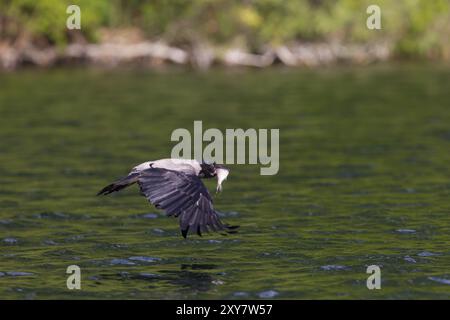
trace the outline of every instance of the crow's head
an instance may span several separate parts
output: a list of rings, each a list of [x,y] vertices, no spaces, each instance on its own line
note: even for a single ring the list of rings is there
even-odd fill
[[[212,163],[213,164],[206,163],[202,163],[201,166],[201,170],[199,174],[200,179],[201,178],[210,178],[217,177],[217,185],[216,192],[220,192],[222,189],[222,183],[227,177],[230,171],[229,169],[224,166],[220,164]]]

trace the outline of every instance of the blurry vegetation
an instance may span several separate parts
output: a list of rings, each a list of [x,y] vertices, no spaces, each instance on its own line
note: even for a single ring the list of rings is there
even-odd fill
[[[273,46],[298,41],[337,41],[345,43],[357,43],[371,41],[390,41],[398,53],[404,56],[450,57],[450,4],[449,0],[405,0],[401,1],[385,0],[246,0],[154,0],[150,1],[134,0],[1,0],[0,5],[0,38],[11,42],[25,35],[33,39],[61,46],[71,41],[70,35],[65,28],[66,9],[69,4],[78,4],[81,9],[82,35],[89,41],[95,41],[97,32],[101,27],[112,28],[138,27],[149,39],[163,39],[170,44],[190,46],[205,43],[221,46],[233,45],[242,47],[255,52],[266,46]],[[382,30],[376,31],[366,29],[366,7],[371,4],[378,4],[382,10]]]

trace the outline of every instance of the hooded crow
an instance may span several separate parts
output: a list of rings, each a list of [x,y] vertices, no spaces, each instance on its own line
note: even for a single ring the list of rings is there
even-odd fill
[[[127,176],[119,179],[103,188],[97,195],[107,195],[113,192],[119,191],[135,183],[139,185],[141,193],[157,208],[164,210],[167,216],[179,217],[179,222],[182,235],[185,239],[189,232],[195,232],[201,237],[202,232],[215,231],[224,231],[228,233],[235,233],[238,226],[231,226],[220,221],[218,212],[214,210],[212,198],[201,179],[217,177],[217,185],[216,192],[220,192],[222,188],[222,183],[228,176],[229,170],[223,166],[216,164],[201,163],[196,160],[174,159],[163,159],[145,162],[133,168]]]

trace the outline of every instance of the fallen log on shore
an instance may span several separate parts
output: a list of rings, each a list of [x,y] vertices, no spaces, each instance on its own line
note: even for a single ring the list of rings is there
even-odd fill
[[[250,53],[238,48],[233,48],[222,50],[209,46],[198,46],[188,50],[170,46],[162,42],[143,41],[135,43],[70,44],[62,50],[58,50],[52,47],[39,49],[30,45],[19,48],[0,44],[0,69],[13,70],[25,64],[43,67],[50,67],[55,65],[80,63],[110,67],[131,63],[141,64],[147,66],[166,64],[173,64],[186,65],[201,69],[207,69],[215,63],[230,66],[238,66],[264,68],[277,63],[292,67],[306,66],[310,67],[333,64],[342,62],[357,64],[364,64],[379,61],[387,61],[391,56],[391,48],[388,44],[382,43],[362,45],[351,45],[320,43],[300,43],[270,48],[261,54]]]

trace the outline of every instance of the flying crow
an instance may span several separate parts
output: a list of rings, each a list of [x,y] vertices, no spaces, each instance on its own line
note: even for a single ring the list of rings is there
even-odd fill
[[[133,168],[128,175],[112,183],[99,191],[97,195],[106,195],[123,189],[135,183],[139,185],[141,192],[156,208],[164,210],[168,216],[179,217],[180,228],[183,238],[187,237],[188,232],[196,232],[199,236],[208,231],[223,231],[233,234],[238,226],[231,226],[220,221],[218,212],[214,210],[211,196],[200,178],[217,178],[217,192],[221,191],[223,182],[229,174],[229,170],[221,165],[215,164],[201,163],[196,160],[172,159],[162,159],[154,161],[145,162]]]

